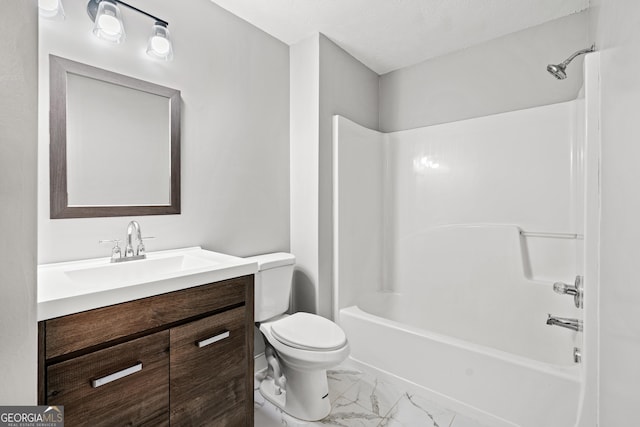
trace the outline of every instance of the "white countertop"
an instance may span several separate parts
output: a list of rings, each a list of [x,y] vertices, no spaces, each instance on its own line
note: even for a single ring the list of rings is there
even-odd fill
[[[204,250],[199,247],[188,248],[147,253],[147,259],[117,263],[111,263],[109,257],[42,265],[38,266],[38,295],[37,316],[39,321],[179,290],[246,275],[255,274],[258,270],[257,262],[246,259]]]

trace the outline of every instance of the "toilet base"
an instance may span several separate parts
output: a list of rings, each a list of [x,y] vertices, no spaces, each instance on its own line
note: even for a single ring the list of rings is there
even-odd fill
[[[265,377],[260,383],[259,389],[262,396],[277,407],[282,409],[285,405],[286,399],[286,391],[281,390],[280,388],[275,385],[275,380],[271,377]]]
[[[302,371],[286,366],[282,366],[286,381],[286,389],[277,395],[277,388],[272,377],[267,377],[260,383],[260,392],[267,400],[288,414],[296,418],[307,421],[316,421],[324,418],[330,413],[331,407],[328,392],[328,384],[326,370]]]

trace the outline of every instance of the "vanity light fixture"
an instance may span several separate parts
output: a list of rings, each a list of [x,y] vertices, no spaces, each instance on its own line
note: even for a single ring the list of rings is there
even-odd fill
[[[173,53],[171,40],[169,31],[167,27],[168,24],[164,22],[156,21],[152,28],[152,33],[148,41],[147,54],[152,57],[164,60],[169,62],[173,57]]]
[[[99,38],[118,44],[124,41],[126,36],[123,22],[120,10],[116,2],[109,0],[103,0],[99,2],[96,14],[94,18],[94,22],[93,33]],[[92,0],[90,4],[95,2]]]
[[[56,20],[56,19],[61,20],[65,18],[64,10],[62,4],[62,0],[38,0],[39,10],[39,15],[44,18]]]
[[[150,56],[154,58],[169,61],[173,58],[173,53],[172,44],[168,28],[168,22],[120,0],[89,0],[87,7],[87,12],[94,23],[93,33],[98,37],[116,43],[121,43],[125,38],[125,32],[119,4],[135,11],[155,20],[152,29],[152,33],[149,39],[146,52]]]

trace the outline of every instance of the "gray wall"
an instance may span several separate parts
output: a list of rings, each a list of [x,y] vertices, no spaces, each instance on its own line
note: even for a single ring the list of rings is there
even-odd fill
[[[601,83],[601,195],[600,334],[599,426],[625,426],[634,424],[640,403],[638,362],[640,358],[640,287],[637,282],[637,266],[640,255],[638,218],[640,218],[640,171],[638,164],[640,153],[638,118],[640,109],[640,57],[637,50],[640,45],[640,3],[636,0],[601,0],[596,3],[594,32],[601,57],[600,79]]]
[[[318,144],[319,110],[319,35],[314,35],[290,47],[290,124],[290,164],[291,182],[290,209],[291,251],[296,257],[292,294],[292,309],[296,311],[317,312],[318,254],[318,226],[319,208],[318,189],[319,173]]]
[[[199,245],[209,249],[241,256],[289,250],[289,50],[288,46],[217,6],[208,0],[191,0],[188,7],[179,2],[170,1],[152,2],[145,9],[169,21],[174,43],[174,61],[166,63],[153,60],[144,53],[152,20],[123,8],[127,35],[126,42],[114,46],[91,35],[91,20],[86,16],[85,3],[65,2],[66,21],[40,20],[39,163],[38,262],[43,263],[110,255],[110,245],[98,245],[98,239],[123,238],[130,217],[49,220],[48,141],[48,53],[181,90],[182,98],[182,215],[137,217],[144,235],[158,237],[147,242],[148,251]]]
[[[15,0],[3,0],[0,20],[3,36],[0,40],[0,99],[0,181],[0,343],[0,405],[31,405],[36,403],[37,330],[36,323],[36,189],[37,167],[37,37],[38,31],[37,7],[35,1]]]
[[[561,81],[555,79],[545,71],[547,63],[559,63],[575,51],[590,46],[588,34],[589,12],[584,11],[446,55],[380,76],[380,130],[385,132],[408,129],[533,107],[575,99],[582,84],[582,59],[578,58],[568,68],[568,79]]]

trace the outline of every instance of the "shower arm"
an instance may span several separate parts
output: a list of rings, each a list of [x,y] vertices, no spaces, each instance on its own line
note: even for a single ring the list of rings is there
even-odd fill
[[[580,50],[574,53],[568,58],[564,61],[562,63],[565,67],[574,59],[578,56],[584,54],[590,53],[595,51],[595,44],[592,44],[591,47]]]

